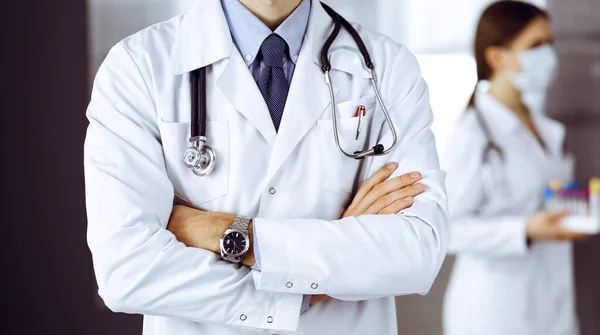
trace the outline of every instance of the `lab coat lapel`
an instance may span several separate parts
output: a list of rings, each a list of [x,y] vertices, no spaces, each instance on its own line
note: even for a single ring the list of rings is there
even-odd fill
[[[291,84],[281,124],[277,135],[267,176],[267,180],[271,180],[302,139],[316,123],[325,110],[330,104],[330,93],[326,84],[324,75],[317,61],[319,53],[328,33],[333,25],[331,20],[324,11],[318,1],[312,1],[311,15],[304,43],[298,59]],[[338,89],[334,88],[334,96]]]
[[[543,139],[549,150],[554,156],[558,157],[562,157],[564,150],[565,129],[564,125],[545,116],[534,116],[534,121]]]
[[[173,72],[177,75],[183,75],[201,67],[207,66],[222,60],[226,63],[222,72],[218,75],[217,84],[219,89],[233,107],[247,119],[263,136],[270,146],[274,145],[276,133],[266,104],[247,66],[235,48],[220,0],[201,0],[183,17],[175,45],[173,61]],[[210,105],[208,110],[213,110],[221,107]]]
[[[248,68],[237,51],[232,53],[229,61],[217,82],[219,89],[236,110],[244,116],[262,135],[272,148],[273,144],[274,146],[276,134],[273,122],[264,99]]]
[[[234,47],[227,22],[220,1],[218,0],[200,0],[196,4],[187,14],[182,17],[176,36],[173,53],[172,64],[173,74],[178,75],[183,75],[202,67],[210,65],[230,56]]]

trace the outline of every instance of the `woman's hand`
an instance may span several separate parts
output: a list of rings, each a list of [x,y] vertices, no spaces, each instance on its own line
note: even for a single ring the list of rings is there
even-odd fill
[[[420,172],[413,172],[394,178],[388,179],[398,167],[396,163],[389,163],[377,171],[362,184],[355,196],[352,202],[344,213],[342,217],[356,216],[368,214],[395,214],[411,206],[414,201],[414,197],[424,192],[424,185],[416,183],[422,179]]]
[[[543,211],[535,214],[531,217],[527,223],[527,238],[534,240],[559,241],[581,239],[589,236],[589,235],[572,231],[561,226],[559,222],[570,214],[565,211],[555,212]]]

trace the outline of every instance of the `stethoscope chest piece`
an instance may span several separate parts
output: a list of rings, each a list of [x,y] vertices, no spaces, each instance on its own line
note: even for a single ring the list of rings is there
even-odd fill
[[[191,169],[194,174],[198,176],[203,176],[207,175],[212,172],[215,167],[216,163],[216,155],[213,149],[209,146],[204,143],[201,139],[200,141],[194,141],[192,146],[186,149],[184,153],[183,161],[187,167]]]

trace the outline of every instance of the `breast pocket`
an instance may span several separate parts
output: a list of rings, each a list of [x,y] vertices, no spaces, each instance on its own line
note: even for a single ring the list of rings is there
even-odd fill
[[[317,122],[319,137],[319,146],[323,175],[324,177],[323,188],[328,191],[344,195],[350,195],[358,181],[359,172],[364,160],[358,160],[348,157],[339,151],[335,141],[333,126],[333,121],[330,119],[324,119]],[[357,100],[346,101],[337,105],[337,125],[340,147],[346,152],[351,154],[366,149],[369,145],[367,138],[370,131],[370,121],[374,110],[375,102],[374,97],[365,97]],[[359,126],[359,117],[355,117],[357,107],[363,105],[366,109],[366,115],[361,122],[361,130],[357,139],[357,129]]]
[[[216,164],[214,170],[206,176],[196,176],[183,162],[184,151],[189,147],[190,123],[186,122],[168,122],[160,120],[159,127],[161,132],[163,149],[166,163],[166,167],[169,178],[173,184],[175,195],[185,201],[198,206],[227,194],[229,189],[229,129],[227,121],[207,121],[207,145],[212,147],[216,155]]]

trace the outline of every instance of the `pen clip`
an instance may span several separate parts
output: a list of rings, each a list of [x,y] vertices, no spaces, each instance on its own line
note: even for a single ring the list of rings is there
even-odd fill
[[[359,118],[358,121],[356,136],[356,141],[359,138],[362,125],[362,120],[365,115],[366,117],[366,110],[365,106],[359,105],[361,106],[358,106],[355,116]]]

